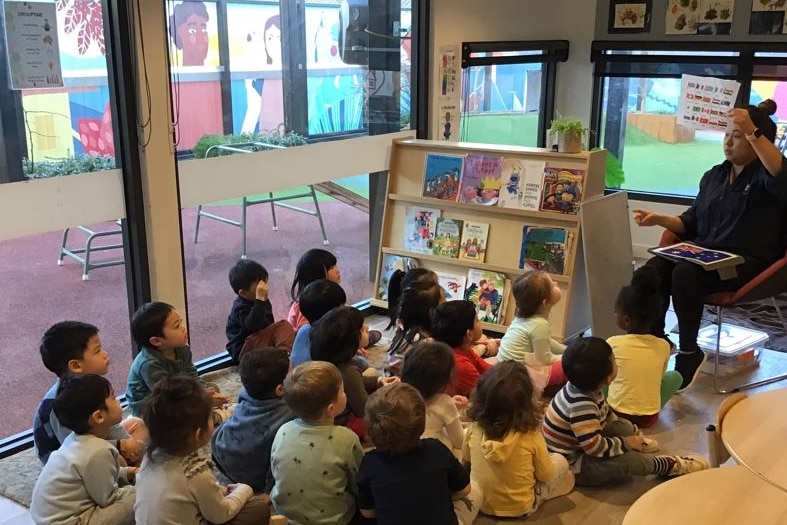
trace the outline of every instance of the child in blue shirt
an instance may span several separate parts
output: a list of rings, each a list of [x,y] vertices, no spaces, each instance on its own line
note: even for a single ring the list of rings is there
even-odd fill
[[[300,326],[297,332],[290,356],[293,368],[311,359],[310,344],[310,336],[311,326],[331,310],[346,303],[346,293],[340,285],[327,279],[319,279],[307,285],[300,294],[299,306],[301,315],[309,322]]]

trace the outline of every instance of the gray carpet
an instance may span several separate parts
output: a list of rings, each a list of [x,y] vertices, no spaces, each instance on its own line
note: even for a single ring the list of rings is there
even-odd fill
[[[769,340],[763,347],[787,353],[787,334],[778,314],[777,307],[783,314],[787,314],[787,294],[781,294],[775,297],[776,307],[771,299],[748,303],[744,303],[732,308],[724,308],[723,313],[723,322],[758,330],[769,333]],[[707,307],[704,318],[715,322],[716,316],[715,308]]]

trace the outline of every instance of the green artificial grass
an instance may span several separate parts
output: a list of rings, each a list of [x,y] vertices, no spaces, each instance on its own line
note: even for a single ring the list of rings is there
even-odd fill
[[[538,141],[538,114],[511,113],[482,114],[463,116],[461,120],[460,140],[464,142],[472,142],[535,147]]]

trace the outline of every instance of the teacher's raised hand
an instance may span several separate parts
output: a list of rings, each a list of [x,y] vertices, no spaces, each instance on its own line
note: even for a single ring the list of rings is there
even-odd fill
[[[730,123],[746,135],[751,135],[757,128],[753,122],[747,109],[743,108],[732,108],[727,114],[730,119]]]
[[[635,223],[639,226],[652,226],[659,225],[659,214],[648,210],[637,209],[633,211],[633,216]]]

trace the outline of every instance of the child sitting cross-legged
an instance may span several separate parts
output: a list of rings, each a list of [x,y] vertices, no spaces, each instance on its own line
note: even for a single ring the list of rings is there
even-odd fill
[[[269,299],[268,272],[259,262],[242,258],[229,270],[229,281],[233,290],[237,295],[233,302],[232,308],[226,323],[227,351],[230,355],[234,364],[239,364],[241,350],[247,337],[274,324],[273,308]]]
[[[343,386],[342,375],[335,365],[321,361],[309,361],[293,369],[284,380],[284,400],[297,415],[297,419],[284,424],[276,434],[271,453],[271,468],[275,482],[271,495],[276,511],[285,516],[291,525],[345,525],[354,521],[356,514],[357,474],[363,453],[358,436],[347,428],[334,425],[334,418],[344,411],[347,400]]]
[[[60,390],[53,404],[54,411],[61,423],[73,431],[51,455],[39,476],[33,491],[30,513],[36,525],[129,525],[134,523],[135,490],[131,486],[118,486],[133,484],[137,467],[120,467],[118,451],[106,440],[110,430],[122,420],[122,410],[110,383],[100,375],[84,374],[77,376],[63,378]]]
[[[311,359],[310,340],[311,326],[321,319],[325,314],[334,308],[342,306],[346,303],[346,293],[340,285],[328,279],[318,279],[307,285],[299,295],[300,314],[308,321],[298,328],[290,357],[293,368]]]
[[[452,349],[444,343],[432,341],[424,341],[409,352],[403,365],[401,380],[415,387],[424,398],[426,414],[425,429],[421,437],[437,439],[456,455],[460,453],[464,437],[464,432],[459,417],[458,409],[467,407],[467,399],[458,395],[453,399],[443,392],[451,382],[455,367]]]
[[[51,453],[59,448],[61,444],[72,431],[61,423],[53,410],[53,405],[61,381],[66,375],[79,376],[87,374],[107,375],[110,362],[108,353],[102,346],[97,327],[91,324],[77,321],[63,321],[53,325],[45,332],[40,345],[40,353],[44,366],[58,377],[39,405],[34,418],[33,433],[35,450],[42,463],[46,463]],[[136,417],[129,417],[109,429],[106,436],[120,453],[126,464],[138,465],[141,460],[147,438],[147,431],[142,420]]]
[[[624,476],[656,474],[666,476],[677,476],[709,468],[708,462],[700,455],[654,455],[643,452],[658,450],[655,441],[642,436],[633,424],[616,416],[604,399],[601,388],[615,380],[617,369],[611,346],[605,340],[594,337],[585,337],[572,340],[563,354],[562,363],[568,382],[552,400],[546,412],[542,429],[549,450],[565,456],[575,474],[576,484],[582,486],[596,486],[609,484]]]
[[[250,485],[256,493],[263,492],[270,493],[273,483],[270,467],[271,447],[277,431],[285,423],[296,417],[282,397],[284,380],[290,368],[289,358],[285,350],[274,348],[260,348],[248,352],[242,357],[239,369],[240,378],[243,385],[236,407],[227,421],[215,430],[212,440],[212,455],[220,470],[233,482]]]
[[[136,524],[185,525],[204,525],[208,523],[242,525],[266,525],[270,518],[269,500],[266,496],[254,494],[250,486],[243,484],[220,486],[213,473],[213,462],[200,451],[210,441],[213,428],[211,413],[212,402],[204,388],[193,377],[179,376],[171,378],[164,377],[156,384],[144,403],[143,418],[149,429],[150,445],[137,478],[137,500],[135,508]]]
[[[144,401],[152,391],[154,386],[159,380],[181,374],[190,376],[206,389],[214,408],[221,408],[228,402],[228,398],[220,394],[216,386],[209,386],[200,378],[192,361],[192,355],[188,345],[188,334],[185,323],[173,306],[162,302],[151,302],[143,305],[132,315],[131,330],[134,341],[140,346],[140,350],[132,363],[128,378],[126,396],[133,414],[140,415]],[[225,420],[228,414],[216,411],[214,417],[217,422]]]
[[[549,454],[541,429],[541,411],[534,401],[534,389],[524,363],[506,360],[482,375],[472,395],[468,415],[473,421],[466,434],[462,457],[463,463],[470,465],[471,479],[485,492],[481,513],[501,517],[517,517],[532,514],[543,501],[566,494],[573,488],[574,478],[565,459],[559,454]]]
[[[367,518],[376,518],[377,525],[456,525],[470,525],[477,515],[483,496],[481,490],[473,484],[457,458],[437,439],[420,439],[425,427],[425,405],[422,397],[412,385],[397,383],[383,387],[370,397],[367,409],[370,437],[376,448],[368,452],[362,460],[358,480],[359,491],[358,504],[361,515]]]
[[[436,308],[432,317],[432,335],[435,340],[445,343],[452,348],[455,364],[455,369],[451,383],[445,391],[450,395],[458,395],[468,397],[471,391],[475,386],[481,374],[493,366],[482,359],[473,349],[474,343],[481,337],[482,333],[480,322],[477,317],[475,307],[471,301],[456,300],[443,303]]]
[[[612,409],[621,417],[627,419],[641,428],[647,428],[656,423],[660,410],[681,386],[683,380],[681,374],[673,370],[667,371],[670,349],[668,341],[650,334],[650,327],[655,319],[661,315],[662,309],[658,302],[658,291],[659,275],[653,266],[645,265],[635,271],[630,285],[622,288],[617,297],[615,308],[618,326],[628,333],[612,337],[606,339],[612,348],[618,370],[617,376],[609,387],[607,401]]]

